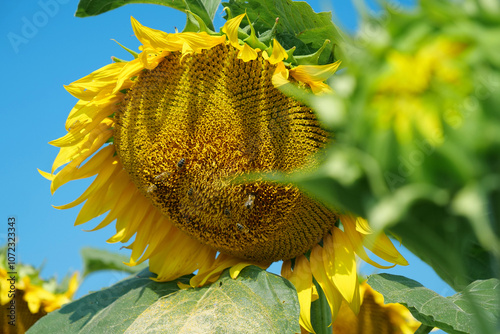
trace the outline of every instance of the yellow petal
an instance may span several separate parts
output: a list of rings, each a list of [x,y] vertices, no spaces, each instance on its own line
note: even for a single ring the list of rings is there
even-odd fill
[[[370,234],[374,233],[373,232],[368,223],[364,218],[358,217],[357,217],[354,223],[357,231],[365,235]],[[349,219],[348,222],[352,224],[352,217],[350,221]],[[343,218],[342,216],[341,220]]]
[[[134,265],[139,264],[150,258],[150,266],[151,268],[156,267],[151,262],[162,261],[161,254],[161,245],[167,238],[172,229],[176,228],[173,224],[164,217],[163,217],[159,211],[155,210],[152,215],[148,216],[149,221],[145,221],[143,224],[150,223],[149,233],[146,241],[149,245],[145,251],[143,244],[134,242],[133,245],[130,261],[130,265]],[[148,232],[139,230],[138,235],[142,235]]]
[[[109,182],[110,178],[116,170],[116,165],[110,164],[106,164],[101,166],[102,170],[88,188],[75,200],[67,204],[60,206],[53,206],[57,209],[61,210],[71,208],[76,206],[80,204],[95,193],[99,191],[103,190],[107,182]],[[59,172],[58,176],[61,174]]]
[[[39,169],[37,169],[40,174],[45,178],[48,180],[52,181],[54,179],[55,175],[50,173],[45,172]]]
[[[130,87],[133,83],[131,78],[138,75],[140,71],[144,69],[143,65],[140,58],[137,58],[127,63],[127,66],[123,67],[119,74],[117,78],[116,85],[112,93],[115,94],[121,90]]]
[[[285,50],[279,43],[275,38],[273,41],[273,50],[271,56],[267,59],[270,63],[274,65],[275,64],[282,61],[283,59],[287,59],[288,55]]]
[[[69,280],[68,289],[65,293],[65,296],[71,299],[78,288],[78,272],[75,272]]]
[[[359,257],[366,262],[378,268],[382,269],[386,269],[394,267],[396,265],[385,266],[381,265],[370,259],[365,250],[364,251],[363,238],[364,236],[355,229],[355,224],[347,223],[347,218],[346,220],[343,215],[341,218],[344,228],[344,230],[348,238],[352,245],[354,250]]]
[[[223,254],[219,254],[216,260],[211,267],[199,271],[197,275],[191,278],[190,283],[191,287],[199,287],[212,282],[216,281],[220,275],[225,269],[233,266],[238,264],[242,260],[228,255]]]
[[[307,84],[310,86],[314,93],[318,93],[328,91],[329,89],[328,85],[324,84],[324,81],[328,79],[332,75],[335,73],[340,64],[340,60],[336,62],[331,64],[325,65],[300,65],[294,68],[289,70],[290,74],[294,78],[299,81]]]
[[[179,289],[183,290],[187,290],[193,288],[188,284],[186,284],[181,282],[177,282],[177,287],[178,285]]]
[[[113,175],[110,184],[109,189],[105,188],[100,189],[107,189],[106,193],[106,197],[102,199],[103,203],[107,206],[102,212],[110,211],[104,220],[96,227],[89,231],[94,231],[108,225],[110,223],[115,219],[121,219],[121,215],[126,209],[132,199],[134,189],[130,182],[118,182],[118,178]],[[91,219],[96,218],[95,213],[86,212],[87,219],[77,217],[75,224],[76,226],[84,223]],[[107,187],[108,183],[102,183],[102,187]],[[125,172],[120,172],[119,174],[125,174]],[[84,208],[82,207],[80,214]],[[83,206],[86,207],[87,203]]]
[[[228,39],[232,46],[238,49],[241,49],[241,46],[239,45],[238,36],[238,29],[242,20],[245,16],[247,14],[241,14],[234,18],[227,21],[222,28],[222,32],[225,33]]]
[[[137,38],[143,45],[152,47],[159,50],[174,51],[180,51],[182,48],[183,41],[178,38],[177,34],[169,34],[165,32],[158,30],[146,27],[140,24],[135,18],[131,17],[132,27]]]
[[[105,118],[109,116],[117,109],[116,106],[109,106],[108,108],[104,108],[100,110],[98,114],[94,116],[92,121],[88,124],[81,124],[77,127],[72,129],[64,136],[58,139],[54,140],[48,143],[54,146],[59,147],[71,146],[83,140],[83,138],[100,124]]]
[[[375,239],[374,243],[370,242],[364,245],[369,249],[376,255],[385,260],[389,262],[404,266],[409,265],[407,261],[397,250],[390,239],[383,233],[380,233]],[[370,238],[365,238],[366,240],[370,240]]]
[[[112,122],[105,122],[108,120],[105,120],[89,133],[76,145],[68,147],[62,147],[57,155],[52,167],[52,173],[61,166],[69,162],[73,163],[74,167],[78,166],[82,162],[96,151],[112,136],[112,130],[108,128]],[[73,162],[78,161],[77,164]]]
[[[354,252],[350,243],[343,231],[342,231],[336,227],[332,231],[332,235],[327,235],[324,239],[324,258],[323,256],[326,274],[336,287],[348,304],[352,304],[356,305],[354,298],[358,284],[357,279],[356,264]]]
[[[153,279],[157,281],[170,281],[184,275],[191,273],[199,268],[199,264],[200,258],[203,258],[205,252],[209,251],[208,246],[203,245],[199,242],[195,242],[192,238],[183,232],[177,229],[171,229],[163,244],[157,254],[150,258],[150,266],[152,271],[158,274],[158,278]],[[167,261],[164,259],[170,259]]]
[[[240,59],[241,59],[245,62],[247,62],[256,59],[258,55],[256,50],[251,47],[247,44],[246,43],[242,46],[244,47],[239,51],[237,58]]]
[[[243,263],[239,263],[236,265],[231,267],[230,270],[230,276],[232,279],[236,279],[239,275],[241,271],[242,270],[248,266],[252,265],[251,263],[241,262]]]
[[[342,303],[342,296],[338,290],[335,287],[332,281],[328,277],[325,271],[323,256],[323,248],[319,244],[314,246],[311,252],[310,259],[311,267],[311,271],[314,277],[324,292],[332,314],[332,322],[334,321],[337,315],[339,310]]]
[[[88,101],[92,99],[97,93],[107,86],[114,86],[118,74],[126,64],[126,62],[117,62],[105,66],[78,80],[65,87],[68,92],[77,98]]]
[[[277,88],[290,83],[289,79],[288,81],[289,76],[289,72],[284,63],[280,62],[277,66],[273,75],[272,80],[273,86]]]
[[[290,261],[285,261],[282,267],[282,276],[288,279],[295,287],[297,291],[300,307],[300,317],[299,321],[300,325],[311,333],[315,333],[311,323],[310,311],[312,299],[312,286],[313,284],[310,263],[304,255],[295,258],[295,263],[293,272],[290,269]]]
[[[202,50],[206,49],[210,49],[216,46],[225,42],[226,38],[225,36],[211,36],[204,32],[195,33],[191,32],[184,33],[180,33],[179,38],[189,45],[189,46],[194,52],[198,53]]]

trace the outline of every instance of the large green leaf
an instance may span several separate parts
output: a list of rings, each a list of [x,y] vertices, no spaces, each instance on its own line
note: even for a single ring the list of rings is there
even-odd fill
[[[304,55],[313,53],[321,48],[325,40],[330,40],[331,42],[323,52],[320,61],[324,63],[331,61],[333,46],[343,40],[341,33],[333,23],[331,13],[315,13],[308,3],[304,2],[285,0],[262,1],[260,0],[232,0],[222,5],[230,9],[233,16],[247,12],[257,33],[262,35],[272,29],[276,22],[277,17],[279,20],[276,29],[276,37],[281,44],[287,49],[298,47],[293,55]]]
[[[80,0],[75,16],[80,17],[85,17],[98,15],[117,8],[127,4],[140,3],[157,4],[173,8],[184,12],[188,10],[197,15],[201,18],[208,28],[214,29],[212,22],[221,0]]]
[[[500,281],[496,279],[481,280],[473,282],[461,292],[449,297],[444,297],[424,287],[419,283],[406,277],[386,274],[371,275],[368,280],[368,284],[383,295],[385,303],[400,303],[406,306],[417,320],[426,325],[440,328],[449,333],[455,334],[472,333],[482,334],[495,333],[494,328],[500,316]]]
[[[93,272],[105,270],[114,270],[126,272],[131,273],[135,273],[140,271],[146,268],[148,264],[144,263],[136,266],[128,266],[123,263],[129,261],[129,258],[127,256],[117,253],[110,252],[106,250],[87,247],[82,249],[81,250],[81,254],[84,265],[83,275],[84,277]]]
[[[300,332],[299,321],[299,306],[296,291],[292,284],[281,277],[267,272],[257,267],[252,266],[244,269],[236,280],[231,279],[227,270],[214,284],[200,288],[184,290],[179,289],[176,282],[158,283],[149,278],[153,275],[147,270],[118,283],[111,287],[90,294],[61,308],[43,318],[30,329],[28,333],[102,333],[103,329],[108,333],[189,333],[197,332],[210,333],[293,333]],[[177,281],[188,283],[189,277],[183,277]]]

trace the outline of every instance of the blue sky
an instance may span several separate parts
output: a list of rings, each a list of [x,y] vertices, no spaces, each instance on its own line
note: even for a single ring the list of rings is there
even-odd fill
[[[106,240],[115,233],[113,224],[96,232],[83,232],[81,227],[72,226],[80,207],[68,210],[56,210],[51,206],[65,204],[78,197],[89,184],[91,180],[76,181],[63,186],[52,196],[49,189],[50,183],[38,174],[37,167],[48,172],[59,149],[49,146],[47,142],[65,135],[64,122],[69,112],[77,101],[62,87],[111,62],[111,56],[130,60],[129,54],[120,48],[111,38],[136,51],[139,45],[130,26],[130,16],[134,16],[144,25],[169,32],[174,32],[174,26],[182,30],[185,20],[183,13],[162,6],[138,4],[128,5],[96,17],[82,19],[74,17],[78,1],[68,0],[26,1],[5,1],[0,5],[1,59],[3,66],[2,94],[3,100],[1,142],[1,167],[2,185],[0,195],[0,245],[6,242],[7,218],[13,216],[17,219],[17,231],[19,243],[17,249],[18,260],[36,266],[43,266],[42,276],[47,278],[53,275],[61,278],[69,272],[83,269],[79,251],[82,247],[90,246],[129,254],[127,250],[120,250],[121,244],[107,244]],[[443,295],[450,295],[454,292],[427,266],[407,251],[401,250],[411,265],[387,271],[412,278]],[[339,1],[334,4],[315,1],[308,1],[316,11],[334,10],[336,22],[349,31],[356,31],[357,17],[350,1]],[[77,297],[112,284],[125,276],[117,273],[100,273],[89,276],[77,293]],[[361,269],[366,275],[375,272],[375,268],[365,264]],[[84,225],[82,229],[91,229],[99,222],[95,220]],[[223,24],[222,15],[220,9],[217,14],[216,26]],[[275,265],[270,270],[279,273],[279,267]],[[415,1],[403,1],[409,5]]]

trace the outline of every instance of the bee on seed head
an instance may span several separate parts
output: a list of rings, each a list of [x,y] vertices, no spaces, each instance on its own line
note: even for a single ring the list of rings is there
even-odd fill
[[[240,231],[247,232],[248,230],[245,226],[239,223],[236,223],[237,229]]]
[[[250,194],[248,197],[248,198],[245,203],[244,206],[248,209],[252,208],[252,207],[254,203],[255,196],[254,194]]]
[[[150,194],[157,190],[157,186],[154,184],[150,184],[147,188],[146,190],[147,194]]]
[[[181,158],[177,164],[177,167],[180,169],[184,167],[186,161],[185,158]]]
[[[170,173],[165,171],[158,175],[154,177],[154,182],[160,182],[166,179],[170,174]]]

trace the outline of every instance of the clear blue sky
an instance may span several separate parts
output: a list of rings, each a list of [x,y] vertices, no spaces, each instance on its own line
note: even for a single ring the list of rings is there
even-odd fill
[[[0,220],[0,244],[5,244],[8,216],[17,217],[18,249],[18,260],[36,266],[45,265],[41,275],[47,278],[55,274],[59,279],[69,272],[83,269],[79,251],[82,247],[91,246],[129,254],[128,250],[120,250],[121,244],[108,244],[104,241],[114,234],[114,225],[95,232],[83,232],[81,228],[90,230],[98,221],[88,223],[81,227],[74,227],[73,223],[81,206],[68,210],[56,210],[51,206],[65,204],[78,197],[92,180],[75,181],[62,187],[52,196],[49,189],[50,183],[38,174],[37,167],[48,172],[59,149],[46,143],[65,134],[64,123],[69,112],[77,101],[62,87],[111,62],[110,56],[126,59],[131,58],[111,38],[137,51],[138,44],[130,25],[130,16],[134,16],[144,25],[169,32],[174,32],[174,26],[182,30],[185,20],[183,13],[162,6],[137,4],[128,5],[96,17],[82,19],[74,17],[78,0],[50,0],[26,1],[4,1],[0,4],[1,60],[3,70],[2,93],[1,165]],[[415,279],[440,294],[449,295],[454,293],[430,268],[406,251],[401,250],[411,265],[387,271]],[[357,17],[350,1],[322,2],[308,1],[316,11],[334,10],[337,23],[349,31],[356,31]],[[77,296],[111,285],[125,276],[117,273],[92,274],[79,289]],[[374,272],[375,268],[365,264],[361,270],[367,274]],[[222,14],[219,9],[216,26],[222,26]],[[271,266],[271,271],[279,273],[279,266]],[[401,3],[410,4],[415,2],[408,0]]]

